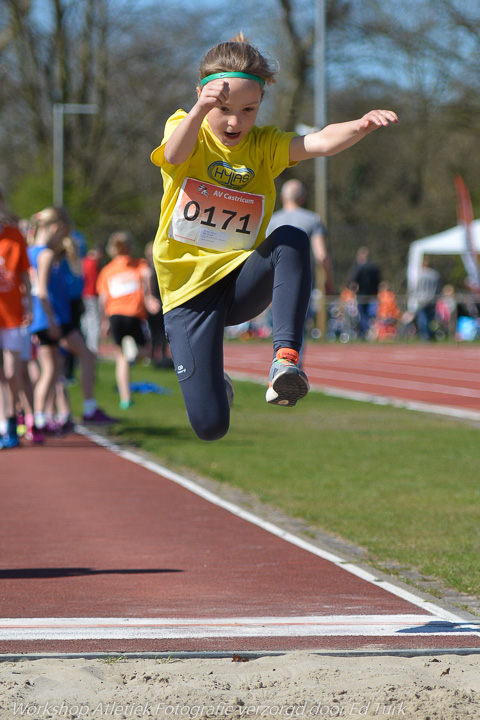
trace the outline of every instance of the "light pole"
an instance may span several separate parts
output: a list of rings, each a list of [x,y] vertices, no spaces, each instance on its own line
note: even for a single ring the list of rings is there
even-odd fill
[[[53,205],[58,206],[63,205],[64,171],[64,114],[96,114],[99,110],[98,106],[93,104],[71,104],[55,103],[53,107]]]
[[[316,128],[321,129],[326,126],[326,84],[325,61],[326,30],[325,13],[325,0],[315,0],[315,35],[314,58],[314,123]],[[315,209],[325,226],[327,226],[327,157],[320,157],[315,159]],[[315,274],[316,296],[316,325],[323,337],[325,337],[327,320],[327,312],[325,288],[327,275],[324,268],[317,268]]]
[[[315,116],[314,123],[316,128],[321,129],[326,125],[326,84],[325,61],[326,30],[325,17],[325,5],[324,0],[316,0],[315,21],[314,77],[314,112]],[[316,210],[322,219],[323,223],[327,225],[327,176],[326,157],[315,158],[315,196]]]

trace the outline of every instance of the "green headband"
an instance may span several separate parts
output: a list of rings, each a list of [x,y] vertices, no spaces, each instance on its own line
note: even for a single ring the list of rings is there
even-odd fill
[[[242,72],[229,71],[212,74],[207,76],[202,79],[200,85],[202,87],[209,82],[218,79],[226,78],[231,77],[236,77],[255,81],[261,84],[262,88],[265,84],[265,81],[260,77],[256,75],[251,74]]]

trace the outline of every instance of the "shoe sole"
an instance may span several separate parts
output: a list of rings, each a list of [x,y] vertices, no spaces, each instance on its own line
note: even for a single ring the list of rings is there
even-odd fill
[[[310,387],[305,373],[295,368],[287,368],[284,372],[277,374],[266,393],[266,399],[267,403],[288,407],[292,407],[309,392]]]

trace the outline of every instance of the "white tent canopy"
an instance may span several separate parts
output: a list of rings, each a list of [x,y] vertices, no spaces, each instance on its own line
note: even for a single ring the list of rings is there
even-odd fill
[[[465,228],[460,225],[432,236],[415,241],[410,244],[408,261],[407,276],[408,292],[413,293],[416,287],[421,269],[424,255],[466,255],[466,249]],[[473,245],[477,252],[480,253],[480,218],[472,222],[471,228]]]

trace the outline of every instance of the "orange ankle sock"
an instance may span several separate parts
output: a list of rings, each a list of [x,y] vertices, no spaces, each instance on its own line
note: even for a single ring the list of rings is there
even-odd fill
[[[297,366],[299,359],[299,354],[296,350],[289,348],[280,348],[276,354],[276,360],[285,360],[293,363]]]

